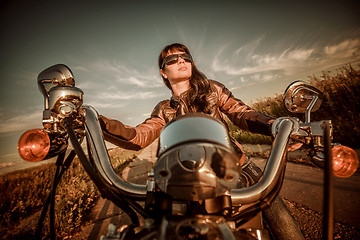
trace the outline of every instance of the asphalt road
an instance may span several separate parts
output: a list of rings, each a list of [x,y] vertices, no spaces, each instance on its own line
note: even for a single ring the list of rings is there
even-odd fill
[[[288,199],[304,205],[314,210],[323,213],[323,183],[324,175],[322,169],[301,164],[291,163],[287,163],[285,177],[280,195]],[[360,173],[358,173],[348,178],[340,178],[334,177],[334,186],[333,190],[334,204],[334,218],[342,221],[356,227],[360,228],[360,222],[358,216],[360,212]],[[259,167],[264,167],[267,159],[259,158],[251,158]]]

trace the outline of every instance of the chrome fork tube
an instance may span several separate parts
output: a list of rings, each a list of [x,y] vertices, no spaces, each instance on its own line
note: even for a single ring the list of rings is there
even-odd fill
[[[127,196],[138,197],[145,197],[146,193],[146,185],[135,184],[127,182],[119,177],[115,172],[111,164],[109,155],[108,154],[101,129],[98,119],[98,115],[95,109],[90,106],[82,106],[85,111],[85,128],[87,136],[91,149],[95,165],[98,171],[102,176],[105,179],[112,185],[124,192]]]
[[[231,198],[233,203],[238,204],[245,204],[252,203],[264,198],[273,191],[281,175],[281,171],[285,165],[285,155],[287,146],[289,139],[294,127],[294,123],[289,119],[284,119],[279,123],[278,132],[273,143],[272,150],[267,163],[265,167],[263,175],[259,182],[256,183],[248,188],[240,189],[235,189],[231,190]]]

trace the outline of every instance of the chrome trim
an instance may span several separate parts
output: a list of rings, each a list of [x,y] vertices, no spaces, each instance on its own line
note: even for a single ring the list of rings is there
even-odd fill
[[[38,76],[37,80],[38,86],[40,91],[44,97],[44,102],[45,110],[49,109],[49,89],[44,85],[47,84],[51,84],[52,88],[54,86],[70,86],[74,87],[75,86],[75,82],[73,74],[69,67],[63,64],[56,64],[42,71]]]
[[[305,121],[306,123],[310,123],[310,115],[312,111],[312,110],[314,107],[319,98],[318,96],[306,96],[307,98],[311,98],[312,100],[308,107],[307,108],[305,114]]]
[[[49,95],[49,109],[53,112],[62,115],[62,113],[61,109],[67,106],[72,109],[68,111],[69,115],[81,106],[83,102],[83,91],[80,89],[76,87],[62,86],[58,86],[51,88],[48,93]]]
[[[217,119],[204,114],[192,113],[177,118],[166,125],[162,130],[160,134],[159,140],[159,144],[158,155],[159,156],[169,149],[180,144],[191,141],[201,142],[205,142],[210,141],[226,147],[230,149],[231,145],[228,131],[223,123]]]
[[[85,111],[85,127],[87,138],[91,147],[92,152],[94,161],[97,169],[101,176],[109,182],[112,185],[122,191],[128,196],[135,197],[145,197],[146,191],[146,185],[142,185],[130,183],[120,178],[115,172],[111,164],[110,159],[106,147],[101,129],[98,119],[98,115],[96,111],[93,107],[89,106],[82,106]]]
[[[285,107],[291,112],[304,113],[308,111],[313,112],[319,109],[322,102],[322,94],[320,90],[313,86],[305,82],[301,81],[295,81],[288,86],[283,95],[283,99]],[[317,96],[317,99],[312,103],[311,103],[314,99],[313,100],[313,96]],[[309,105],[312,105],[310,110]]]
[[[294,126],[294,122],[290,119],[284,119],[279,123],[278,132],[273,144],[272,150],[267,163],[265,167],[263,175],[260,181],[248,188],[239,189],[235,189],[231,190],[231,198],[233,203],[238,204],[246,204],[255,202],[264,198],[273,191],[280,177],[281,171],[285,165],[285,154],[287,150],[287,146],[290,136],[293,131]]]

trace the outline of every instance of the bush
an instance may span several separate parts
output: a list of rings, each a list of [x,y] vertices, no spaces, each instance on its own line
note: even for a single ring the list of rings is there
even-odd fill
[[[320,78],[314,76],[310,77],[310,82],[323,92],[323,103],[320,109],[313,114],[314,120],[327,119],[333,120],[334,141],[355,148],[359,148],[360,136],[360,129],[359,125],[360,121],[360,70],[356,70],[350,64],[349,66],[340,68],[336,74],[332,74],[329,72],[324,72]]]
[[[356,70],[351,65],[340,68],[335,74],[331,74],[331,72],[323,72],[320,78],[313,76],[309,77],[309,82],[323,92],[323,102],[319,110],[311,114],[311,121],[328,120],[332,120],[334,137],[333,142],[337,142],[354,148],[359,148],[360,136],[360,129],[359,125],[360,119],[360,70]],[[296,117],[303,121],[305,120],[304,114],[289,113],[283,104],[282,95],[279,94],[274,97],[261,99],[252,105],[252,108],[263,113],[276,117],[289,116]],[[243,143],[253,143],[257,137],[245,132],[239,132],[235,127],[230,133]]]

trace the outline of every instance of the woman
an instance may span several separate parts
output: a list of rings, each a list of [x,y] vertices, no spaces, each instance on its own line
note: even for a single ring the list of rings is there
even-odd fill
[[[225,86],[218,82],[207,79],[205,75],[196,68],[190,53],[187,47],[179,43],[175,43],[165,47],[160,54],[158,62],[162,78],[165,84],[172,92],[172,97],[157,104],[152,113],[150,118],[146,119],[143,123],[133,128],[125,125],[118,121],[101,116],[100,121],[104,134],[105,140],[122,147],[133,150],[138,150],[147,146],[153,142],[160,134],[161,129],[170,121],[176,117],[193,112],[198,112],[205,113],[219,119],[226,124],[224,119],[222,113],[226,115],[234,124],[244,130],[271,136],[271,124],[274,120],[272,117],[259,113],[247,106],[240,100],[234,97],[230,91]],[[235,146],[240,156],[240,163],[243,164],[246,158],[242,151],[240,144],[233,140]]]
[[[150,118],[146,119],[143,123],[134,128],[125,125],[118,121],[101,116],[100,121],[104,134],[105,140],[109,141],[116,145],[126,148],[136,150],[146,147],[156,139],[160,134],[161,129],[170,121],[178,116],[193,112],[199,112],[208,114],[219,119],[225,123],[222,113],[226,115],[234,124],[244,130],[271,136],[271,125],[274,120],[272,117],[259,113],[247,106],[240,100],[234,97],[230,91],[222,84],[212,80],[208,80],[196,67],[187,47],[179,43],[175,43],[165,47],[160,54],[158,63],[161,75],[165,84],[172,91],[172,97],[168,100],[161,101],[154,109]],[[304,239],[300,230],[291,216],[281,198],[277,197],[271,206],[263,211],[264,217],[272,230],[272,233],[280,239],[295,239]],[[249,161],[244,164],[246,158],[242,151],[240,144],[233,140],[235,147],[238,151],[240,162],[242,165],[242,171],[238,187],[246,187],[260,179],[262,172],[256,165]],[[250,224],[242,227],[255,227]]]

